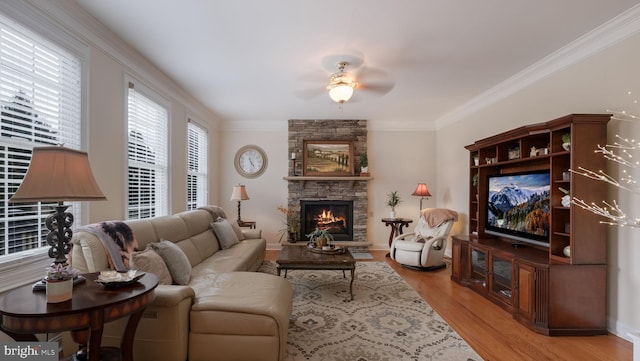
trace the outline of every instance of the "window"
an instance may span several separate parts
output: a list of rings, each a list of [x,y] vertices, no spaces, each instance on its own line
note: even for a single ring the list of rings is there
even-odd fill
[[[128,97],[128,192],[127,213],[128,219],[138,219],[164,215],[168,214],[168,112],[167,108],[151,98],[158,99],[152,92],[141,86],[129,82]]]
[[[207,167],[208,141],[207,131],[202,127],[190,120],[188,121],[187,157],[187,210],[193,210],[200,206],[207,205],[208,177]]]
[[[81,62],[78,57],[10,20],[0,15],[0,258],[39,248],[47,247],[46,236],[49,232],[43,222],[53,211],[53,203],[12,203],[8,202],[19,186],[28,168],[33,147],[62,144],[69,148],[80,149],[81,141]],[[68,211],[73,213],[76,222],[80,222],[80,203],[72,203]]]

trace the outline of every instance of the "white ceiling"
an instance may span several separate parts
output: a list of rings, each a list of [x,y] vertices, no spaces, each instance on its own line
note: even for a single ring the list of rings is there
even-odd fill
[[[75,0],[78,4],[136,49],[229,125],[239,122],[272,121],[284,122],[288,119],[363,119],[399,126],[433,128],[435,123],[481,94],[634,6],[639,1],[625,0],[374,0],[226,0]],[[324,88],[342,55],[347,59],[363,59],[361,83],[366,86],[376,83],[394,83],[393,89],[385,94],[357,89],[352,99],[342,107],[330,100]]]

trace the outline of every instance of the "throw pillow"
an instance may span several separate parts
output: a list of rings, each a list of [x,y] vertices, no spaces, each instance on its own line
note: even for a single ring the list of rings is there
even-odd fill
[[[181,249],[177,245],[170,241],[166,240],[162,240],[159,242],[150,243],[150,245],[163,259],[172,277],[173,283],[181,285],[187,285],[190,279],[190,275],[192,268],[187,257]]]
[[[167,266],[161,256],[151,248],[148,246],[145,250],[132,253],[130,263],[131,269],[134,269],[155,274],[159,280],[159,284],[168,285],[172,284],[172,278]]]
[[[244,234],[237,223],[235,222],[229,222],[231,225],[239,241],[245,240],[246,238]]]
[[[217,238],[222,249],[226,249],[231,247],[239,243],[238,238],[230,223],[225,219],[220,217],[214,222],[210,224]]]

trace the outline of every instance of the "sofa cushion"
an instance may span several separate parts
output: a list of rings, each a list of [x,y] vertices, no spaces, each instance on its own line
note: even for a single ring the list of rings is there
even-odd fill
[[[214,222],[210,224],[219,242],[222,249],[227,249],[239,243],[239,240],[234,230],[230,223],[225,219],[220,217]]]
[[[168,285],[172,284],[172,277],[163,259],[156,251],[149,247],[148,246],[145,250],[133,253],[131,257],[131,268],[134,269],[155,274],[159,280],[159,284]]]
[[[189,282],[191,274],[191,265],[189,260],[181,249],[171,241],[165,240],[161,240],[160,242],[152,243],[151,246],[163,259],[172,277],[173,283],[181,285],[187,285]]]
[[[199,277],[223,272],[246,271],[257,271],[263,261],[266,248],[266,241],[262,239],[243,240],[236,245],[228,249],[219,251],[215,254],[192,268],[190,285],[193,285]]]
[[[192,285],[196,293],[190,313],[189,360],[284,360],[286,356],[286,343],[292,304],[292,288],[290,283],[283,278],[263,273],[253,272],[233,272],[211,275],[197,285]],[[215,349],[215,355],[211,354]]]

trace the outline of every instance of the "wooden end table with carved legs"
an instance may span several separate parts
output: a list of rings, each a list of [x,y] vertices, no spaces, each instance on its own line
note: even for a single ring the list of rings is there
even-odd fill
[[[154,299],[154,290],[158,284],[158,278],[153,274],[147,273],[137,282],[117,288],[107,288],[95,282],[100,273],[83,274],[86,279],[84,283],[74,286],[72,299],[61,303],[47,303],[45,291],[33,291],[31,285],[22,286],[10,292],[0,299],[0,313],[2,317],[1,330],[17,341],[37,341],[35,334],[71,331],[73,339],[83,347],[78,353],[65,359],[86,359],[90,361],[111,360],[133,361],[133,342],[137,326],[145,309]],[[121,343],[120,350],[112,348],[100,348],[104,324],[129,315],[129,319]]]

